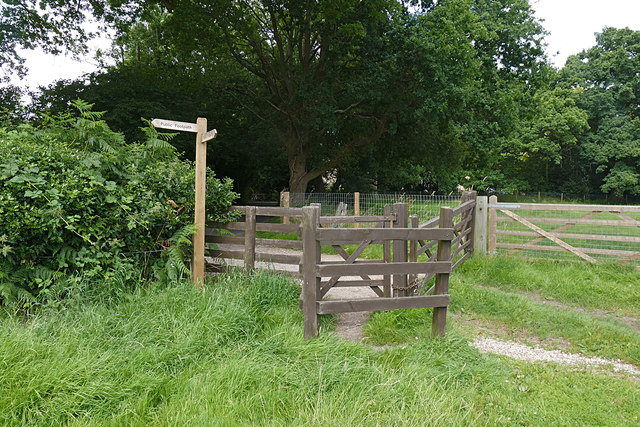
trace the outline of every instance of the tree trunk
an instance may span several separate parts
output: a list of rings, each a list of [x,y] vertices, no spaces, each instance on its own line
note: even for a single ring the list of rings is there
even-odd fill
[[[306,164],[307,157],[306,153],[297,152],[299,153],[290,153],[288,158],[290,176],[289,181],[289,191],[292,193],[305,193],[309,182],[314,178],[307,173]]]

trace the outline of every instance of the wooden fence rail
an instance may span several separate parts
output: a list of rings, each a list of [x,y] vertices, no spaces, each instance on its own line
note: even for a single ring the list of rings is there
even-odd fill
[[[488,212],[489,233],[488,240],[488,252],[494,254],[499,249],[508,249],[506,255],[527,254],[527,258],[535,258],[544,253],[565,252],[592,263],[599,261],[590,255],[600,255],[626,262],[640,258],[640,206],[587,205],[514,203],[498,203],[496,195],[489,199]]]
[[[308,339],[318,334],[321,314],[433,307],[432,331],[434,335],[441,335],[445,332],[447,308],[450,300],[448,293],[450,273],[473,252],[473,243],[475,212],[475,192],[464,195],[461,205],[455,208],[442,207],[438,218],[427,225],[419,226],[417,217],[412,217],[409,225],[407,204],[394,204],[392,228],[331,229],[321,228],[322,221],[319,206],[303,207],[303,269],[304,273],[301,305],[304,311],[304,337]],[[377,298],[330,300],[323,299],[329,289],[336,286],[369,286],[377,293]],[[344,244],[357,244],[358,248],[349,255],[345,252],[344,261],[339,263],[322,261],[321,246],[339,247]],[[366,247],[373,244],[384,244],[384,259],[357,261],[358,257]],[[435,283],[425,294],[421,294],[425,283],[435,276]],[[393,294],[388,286],[390,275],[393,279]],[[428,251],[436,246],[436,254]],[[382,276],[381,280],[371,276]],[[353,280],[359,276],[362,280]],[[420,259],[425,254],[427,259]]]
[[[206,233],[209,257],[243,260],[245,268],[253,269],[259,261],[298,266],[297,271],[303,278],[301,307],[304,311],[304,336],[308,339],[318,334],[321,314],[427,307],[433,307],[433,335],[444,335],[449,301],[448,289],[450,273],[472,254],[473,244],[476,192],[464,194],[459,207],[441,207],[439,217],[420,226],[417,217],[408,218],[408,203],[395,203],[392,209],[386,205],[382,216],[321,216],[321,207],[317,205],[300,208],[278,207],[233,207],[243,215],[241,219],[225,224],[211,224]],[[367,287],[374,291],[378,298],[341,300],[323,299],[333,287]],[[382,259],[358,259],[370,245],[382,245]],[[321,246],[331,246],[343,260],[322,260]],[[287,223],[260,222],[259,217],[287,217]],[[259,238],[260,232],[285,233],[287,238]],[[435,276],[435,284],[424,293],[425,284]],[[373,228],[358,228],[363,224],[376,226]],[[353,228],[343,228],[343,224],[352,224]]]
[[[210,225],[205,234],[205,240],[207,244],[207,255],[214,258],[243,260],[245,269],[255,269],[256,261],[297,266],[296,271],[288,272],[295,277],[301,277],[301,253],[297,254],[291,250],[303,250],[302,241],[298,240],[300,233],[300,225],[292,223],[263,223],[257,221],[258,216],[265,218],[278,217],[285,215],[290,219],[302,219],[302,210],[298,208],[239,206],[235,206],[231,209],[239,212],[243,215],[240,220],[224,224],[218,223]],[[257,232],[266,232],[282,234],[293,234],[297,237],[293,239],[288,236],[281,238],[257,238]],[[225,267],[215,264],[214,269],[219,270]],[[220,234],[220,230],[226,230],[226,234]]]

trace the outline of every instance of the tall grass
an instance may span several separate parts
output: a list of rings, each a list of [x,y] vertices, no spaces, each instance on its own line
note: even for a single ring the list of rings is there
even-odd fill
[[[0,425],[419,425],[574,424],[631,425],[640,423],[640,394],[635,381],[551,365],[533,365],[480,354],[467,344],[465,331],[454,327],[444,339],[419,339],[383,350],[339,341],[331,333],[331,318],[323,323],[323,332],[317,340],[302,340],[302,314],[298,309],[299,286],[285,277],[263,274],[231,274],[209,282],[201,293],[186,282],[172,286],[154,286],[133,292],[123,292],[106,304],[86,301],[27,318],[4,314],[0,319]],[[395,313],[420,313],[416,310]]]

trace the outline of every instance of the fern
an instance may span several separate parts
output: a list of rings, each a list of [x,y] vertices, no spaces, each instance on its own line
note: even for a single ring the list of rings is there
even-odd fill
[[[192,242],[191,238],[196,232],[196,224],[190,224],[178,230],[169,240],[170,245],[165,252],[166,261],[165,264],[165,271],[169,280],[174,282],[184,277],[191,277],[191,273],[189,269],[185,264],[184,259],[185,255],[184,248],[190,246]]]
[[[169,143],[178,133],[159,133],[149,120],[141,119],[148,125],[140,128],[144,133],[146,137],[146,147],[150,150],[152,155],[155,154],[164,155],[169,154],[173,154],[175,151],[174,147]]]

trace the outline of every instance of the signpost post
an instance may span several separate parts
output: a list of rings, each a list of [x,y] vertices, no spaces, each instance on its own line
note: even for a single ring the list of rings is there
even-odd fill
[[[193,239],[193,248],[192,275],[193,283],[201,287],[204,285],[204,259],[205,237],[205,222],[206,176],[206,155],[207,141],[216,138],[218,132],[214,129],[207,132],[207,122],[206,118],[198,118],[196,123],[181,122],[161,119],[155,119],[151,122],[154,127],[163,129],[192,132],[196,133],[196,144],[195,151],[196,163],[195,186],[195,216],[196,232]]]

